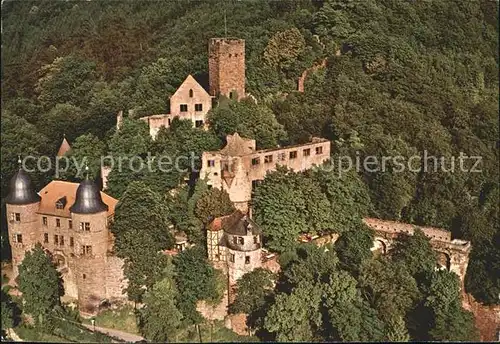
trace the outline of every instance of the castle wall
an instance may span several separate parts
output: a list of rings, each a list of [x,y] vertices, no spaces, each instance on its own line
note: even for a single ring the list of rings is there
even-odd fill
[[[223,95],[231,99],[231,92],[236,91],[238,100],[245,97],[245,41],[240,39],[212,38],[209,42],[208,48],[209,58],[209,71],[210,93],[213,96]]]

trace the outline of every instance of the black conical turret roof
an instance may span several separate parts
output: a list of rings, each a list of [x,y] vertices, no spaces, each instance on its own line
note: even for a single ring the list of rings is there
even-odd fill
[[[71,213],[84,214],[92,214],[102,212],[108,210],[108,206],[103,202],[100,191],[98,187],[93,181],[87,179],[81,182],[77,190],[74,204],[70,208]]]
[[[36,193],[34,189],[30,178],[26,172],[21,168],[20,168],[16,174],[11,178],[9,188],[9,193],[6,199],[6,204],[22,205],[36,203],[40,201],[41,197]]]

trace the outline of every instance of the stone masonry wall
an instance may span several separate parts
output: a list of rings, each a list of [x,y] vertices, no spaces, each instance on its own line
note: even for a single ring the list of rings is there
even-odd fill
[[[39,207],[39,203],[32,203],[34,204],[22,205],[16,205],[6,204],[6,208],[8,225],[9,241],[12,253],[13,276],[16,278],[18,274],[18,268],[25,256],[25,252],[32,249],[39,240],[39,229],[38,217],[36,213]],[[18,222],[11,220],[11,214],[18,213],[20,214],[20,221]],[[22,235],[22,243],[17,243],[17,234]]]
[[[232,91],[237,91],[238,100],[245,97],[245,41],[240,39],[216,38],[212,38],[209,42],[208,50],[209,54],[209,71],[210,93],[213,96],[223,95],[229,98]]]

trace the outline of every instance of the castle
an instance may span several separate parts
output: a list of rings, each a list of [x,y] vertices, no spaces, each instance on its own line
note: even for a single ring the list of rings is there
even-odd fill
[[[169,128],[174,117],[193,121],[194,127],[206,127],[206,115],[212,107],[213,99],[220,96],[224,96],[231,99],[239,100],[245,97],[245,41],[241,39],[229,38],[212,38],[209,42],[208,48],[209,58],[209,93],[190,75],[189,75],[170,98],[170,113],[141,117],[140,120],[147,122],[150,130],[150,134],[154,139],[162,126]]]
[[[21,168],[10,180],[10,189],[6,201],[9,237],[12,253],[13,276],[18,276],[18,266],[22,263],[26,251],[32,250],[38,242],[49,253],[63,279],[65,295],[78,300],[79,311],[83,314],[96,314],[103,303],[126,300],[126,296],[122,292],[127,283],[123,275],[123,261],[113,254],[113,237],[109,229],[109,224],[113,217],[117,200],[100,191],[95,183],[87,179],[78,184],[62,181],[52,181],[36,194],[29,177]]]

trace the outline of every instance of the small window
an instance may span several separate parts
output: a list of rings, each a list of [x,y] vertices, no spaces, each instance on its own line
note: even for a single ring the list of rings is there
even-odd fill
[[[64,246],[64,236],[60,236],[60,245],[63,246]]]
[[[250,264],[250,256],[245,256],[245,264]]]
[[[189,97],[192,98],[193,96],[193,91],[191,88],[189,91]]]
[[[187,112],[188,110],[188,105],[186,104],[180,104],[180,112]]]
[[[253,158],[252,161],[252,165],[256,165],[260,164],[260,160],[259,157],[255,157],[257,158]]]
[[[85,279],[86,279],[86,274],[82,274],[82,278]]]
[[[92,246],[87,245],[83,245],[85,246],[82,246],[82,254],[85,255],[92,255]]]
[[[15,220],[16,222],[20,222],[21,221],[21,217],[20,213],[15,213]]]
[[[234,93],[231,91],[229,95],[229,98],[232,99],[234,98]]]
[[[215,165],[215,160],[208,160],[208,167],[214,167]]]
[[[196,127],[198,128],[203,126],[203,120],[196,120],[195,123],[195,127]]]
[[[49,243],[49,235],[48,233],[44,233],[44,243]]]
[[[243,245],[244,243],[244,238],[242,237],[238,237],[238,243],[239,245]]]
[[[72,224],[72,220],[69,220],[68,223],[68,228],[71,229],[73,228]]]
[[[169,117],[168,122],[168,126],[172,125],[171,124],[171,120]]]
[[[233,237],[233,244],[237,244],[238,242],[237,237]]]
[[[80,225],[80,230],[85,231],[90,231],[90,223],[88,222],[81,222]]]
[[[264,163],[272,163],[273,161],[273,155],[266,155],[264,158]]]
[[[297,151],[291,151],[289,154],[289,158],[292,159],[298,158],[297,157]]]
[[[74,247],[74,238],[72,237],[70,237],[70,247]]]
[[[235,255],[231,253],[229,257],[229,261],[233,263],[235,262]]]
[[[56,204],[56,209],[63,209],[64,208],[62,203],[58,202]]]
[[[310,149],[308,148],[309,149],[304,149],[303,152],[303,156],[310,156]]]
[[[195,104],[195,111],[203,111],[203,104],[199,103],[200,104]]]
[[[54,243],[55,245],[59,245],[59,236],[58,235],[54,235]]]
[[[16,237],[16,242],[19,243],[23,243],[23,241],[22,234],[17,234]]]
[[[284,153],[279,153],[278,156],[278,160],[283,161],[287,160],[286,159],[286,154]]]
[[[60,227],[60,219],[56,218],[56,227]]]
[[[318,155],[319,155],[323,153],[323,148],[324,147],[320,146],[315,148],[317,156]]]
[[[230,59],[232,56],[232,54],[229,54]]]
[[[47,226],[48,221],[47,218],[48,217],[42,217],[42,222],[44,226]]]

